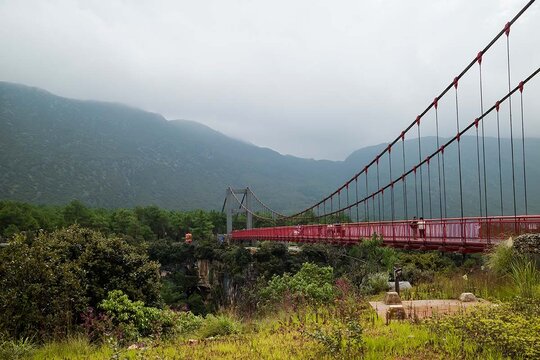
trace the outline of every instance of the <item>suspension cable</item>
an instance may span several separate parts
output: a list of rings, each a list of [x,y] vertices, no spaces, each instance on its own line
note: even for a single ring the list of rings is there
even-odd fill
[[[377,189],[380,189],[380,185],[379,166],[379,157],[377,157],[376,162],[376,166],[377,184]],[[381,221],[381,204],[380,193],[378,192],[376,193],[380,195],[377,196],[378,208],[378,220]]]
[[[408,219],[407,188],[406,183],[407,185],[406,179],[407,178],[403,176],[403,193],[404,209],[405,219]],[[403,167],[403,173],[407,172],[406,171],[405,150],[405,134],[403,131],[401,135],[402,143],[402,147]]]
[[[366,198],[367,198],[369,193],[368,186],[368,170],[366,167],[365,172],[365,176],[366,182],[365,180],[366,190]],[[369,205],[367,201],[366,202],[366,207],[365,205],[367,221],[369,223],[370,220],[369,215]]]
[[[389,152],[388,150],[389,158],[389,170],[390,182],[392,183],[391,190],[391,217],[392,223],[395,219],[394,206],[394,188],[393,184],[394,184],[392,176],[392,168],[391,147],[389,144]]]
[[[520,92],[521,123],[522,137],[522,147],[523,169],[524,192],[525,215],[528,215],[527,189],[526,172],[525,148],[525,140],[524,121],[523,98],[523,82],[520,82],[519,86]]]
[[[428,190],[429,208],[429,212],[431,220],[433,218],[432,211],[432,207],[431,188],[431,178],[430,163],[430,159],[428,156],[427,161],[428,180]]]
[[[355,178],[355,196],[356,202],[358,203],[358,178]],[[357,205],[356,208],[356,221],[359,222],[360,222],[359,213],[359,208],[358,204]]]
[[[456,116],[457,134],[458,159],[459,177],[460,202],[460,210],[461,218],[465,217],[464,216],[463,200],[462,179],[461,153],[460,137],[459,116],[458,93],[458,81],[456,77],[454,81],[455,95]]]
[[[482,161],[483,165],[484,199],[484,206],[486,217],[488,216],[488,200],[487,183],[486,160],[485,139],[484,124],[483,120],[481,125],[482,139],[482,155],[483,159]],[[479,82],[480,94],[481,114],[485,113],[484,112],[483,95],[483,88],[482,65],[482,59],[483,53],[479,52],[477,56],[477,60],[479,65]]]
[[[450,139],[437,150],[428,157],[432,158],[439,152],[443,155],[446,148],[472,128],[475,124],[476,118],[474,121],[460,131],[457,135]],[[497,109],[500,103],[508,99],[514,93],[519,90],[519,86],[518,86],[512,90],[498,101],[478,118],[479,121],[484,121],[487,116],[492,112]],[[364,199],[360,199],[358,203],[369,201],[367,200],[372,199],[372,203],[374,203],[374,197],[386,189],[392,186],[392,183],[390,183],[385,186],[372,193],[367,195]],[[427,162],[427,158],[402,175],[402,177],[409,175],[417,170],[418,167],[423,165]],[[524,83],[519,85],[524,85],[533,78],[540,73],[540,68],[538,68],[521,83]],[[335,214],[346,209],[339,209],[328,215]],[[444,155],[443,158],[443,180],[445,179],[444,174]],[[349,206],[353,206],[357,204],[352,204]],[[445,195],[446,198],[446,191],[444,191]],[[446,187],[444,183],[444,188]]]
[[[447,216],[447,201],[446,186],[445,167],[445,160],[444,153],[445,145],[442,145],[440,150],[441,154],[442,162],[442,170],[443,188],[444,208],[444,218],[448,217]]]
[[[417,179],[417,168],[415,165],[414,169],[414,173],[415,189],[415,196],[416,212],[416,216],[418,219],[419,215],[418,198],[418,194]]]
[[[479,204],[480,216],[482,217],[483,212],[482,209],[482,194],[481,179],[480,158],[479,134],[478,124],[478,119],[475,120],[476,139],[477,161],[478,184],[479,196]]]
[[[442,198],[441,174],[441,164],[440,155],[438,151],[437,154],[437,159],[438,181],[439,204],[440,215],[440,218],[443,218],[443,214],[442,205],[443,207]],[[435,98],[433,102],[434,107],[435,111],[436,129],[436,144],[438,150],[440,147],[439,132],[438,109],[438,98]]]
[[[514,216],[517,216],[516,198],[515,175],[514,147],[513,136],[512,106],[511,95],[508,99],[509,111],[510,134],[511,152],[512,176],[513,202]],[[507,23],[505,27],[507,56],[507,64],[508,86],[508,91],[511,92],[511,85],[510,62],[510,47],[509,43],[510,23]]]
[[[352,222],[352,218],[351,211],[352,211],[351,207],[349,207],[349,185],[347,184],[346,190],[347,204],[347,208],[348,206],[349,208],[349,221],[347,222]]]
[[[500,103],[501,102],[497,101],[496,106],[497,127],[498,149],[498,158],[499,174],[500,200],[500,204],[501,216],[504,215],[503,204],[503,197],[502,176],[502,172],[501,153],[501,149],[500,128],[500,118],[499,113],[500,107]]]
[[[523,7],[505,27],[505,29],[501,30],[481,52],[485,54],[500,37],[504,34],[508,32],[511,25],[533,4],[535,0],[531,0]],[[327,197],[309,208],[304,210],[299,213],[285,217],[290,218],[296,217],[309,211],[315,209],[313,208],[327,199],[331,199],[331,212],[334,213],[333,208],[333,196],[341,190],[345,185],[344,185]],[[470,70],[469,69],[479,60],[476,58],[455,78],[458,80],[466,73]],[[372,160],[360,173],[356,174],[353,178],[346,183],[347,184],[354,179],[356,179],[361,173],[365,171],[367,173],[368,168],[373,165],[375,160]],[[501,165],[499,165],[500,170],[499,170],[501,189],[501,214],[503,209],[502,184],[502,172]],[[510,73],[509,46],[508,33],[507,35],[507,47],[508,69],[508,76],[510,82]],[[514,214],[518,213],[516,212],[515,184],[515,168],[513,168],[513,175],[514,179],[513,183],[514,193]],[[453,83],[448,85],[438,97],[439,99],[443,97],[452,87]],[[419,116],[420,117],[424,116],[434,105],[432,102]],[[415,125],[416,121],[413,121],[404,131],[405,134],[407,132]],[[499,154],[499,163],[501,162],[500,155],[500,130],[498,126]],[[445,206],[445,216],[446,214],[446,184],[444,184]],[[378,195],[383,193],[384,187],[382,190],[379,183],[379,188],[376,193]],[[377,157],[377,159],[385,153],[389,149],[384,149]],[[395,144],[402,137],[400,136],[391,143],[391,145]],[[484,196],[487,204],[487,191],[484,191]],[[423,161],[422,160],[418,166],[420,166],[420,170],[422,173],[422,165]],[[444,179],[444,155],[443,157],[443,181]],[[462,189],[461,190],[461,198],[462,208],[463,208]],[[511,136],[512,146],[512,153],[513,151],[513,136]],[[458,152],[460,151],[459,138],[458,141]],[[457,88],[456,90],[456,106],[457,104]],[[484,114],[478,119],[483,120]],[[525,82],[529,80],[529,79],[537,73],[535,73],[530,77]],[[507,96],[511,96],[511,94],[516,90],[514,90]],[[423,193],[422,188],[421,193],[422,198],[423,198]],[[458,136],[462,133],[458,130]],[[483,151],[483,157],[485,157],[485,151]],[[486,176],[484,176],[484,182],[486,182]],[[373,200],[373,210],[375,205]],[[442,150],[441,155],[445,154]],[[422,199],[422,207],[423,209],[423,199]],[[417,196],[416,202],[418,202],[418,198]],[[483,122],[482,122],[482,127],[484,127]],[[512,158],[513,163],[515,158]],[[486,215],[487,213],[487,205],[486,208]],[[419,142],[421,141],[419,135]],[[421,182],[423,178],[421,175]],[[366,193],[368,190],[366,186]],[[483,148],[485,145],[483,142]],[[485,166],[485,160],[484,162],[484,168]],[[367,175],[366,177],[366,183],[367,181]],[[457,117],[459,116],[456,112]],[[443,144],[443,149],[445,147]],[[421,188],[423,187],[421,183]],[[482,132],[484,129],[482,128]],[[510,116],[511,118],[511,111]],[[498,110],[497,113],[498,116]],[[512,124],[511,127],[512,130]],[[461,165],[460,168],[461,171]],[[416,173],[415,176],[416,179]],[[380,207],[379,210],[380,213]],[[417,211],[418,214],[418,208]]]
[[[420,165],[420,188],[421,208],[421,216],[424,217],[424,200],[423,179],[423,175],[422,168]],[[420,126],[420,121],[421,117],[419,116],[418,115],[417,120],[418,144],[419,160],[419,162],[422,162],[421,141]]]

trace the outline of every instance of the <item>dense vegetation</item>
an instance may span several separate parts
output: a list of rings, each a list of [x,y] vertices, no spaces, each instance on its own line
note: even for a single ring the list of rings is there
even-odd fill
[[[88,208],[76,200],[64,206],[50,207],[0,201],[0,232],[7,245],[0,248],[0,358],[79,358],[84,359],[133,358],[352,358],[470,358],[537,358],[540,335],[540,283],[539,270],[540,242],[534,237],[499,246],[488,256],[399,251],[381,246],[379,239],[366,239],[351,247],[305,245],[290,251],[285,244],[267,243],[257,244],[257,249],[217,241],[216,233],[223,231],[225,219],[220,213],[198,211],[180,212],[151,207],[111,210]],[[402,293],[403,299],[457,298],[461,292],[470,291],[499,306],[486,305],[465,313],[428,320],[411,319],[386,325],[367,304],[367,300],[380,299],[394,265],[402,266],[404,279],[412,282],[413,288]],[[193,233],[194,241],[190,244],[183,242],[186,231]]]
[[[221,206],[226,188],[251,186],[261,199],[278,211],[285,212],[298,210],[319,200],[320,194],[329,193],[337,187],[342,180],[355,174],[361,166],[370,162],[387,144],[359,149],[343,161],[318,161],[287,156],[231,138],[195,122],[185,121],[168,121],[160,115],[116,104],[66,99],[35,88],[0,82],[0,198],[43,204],[61,204],[77,199],[95,207],[116,208],[153,204],[170,209],[216,209]],[[461,139],[464,202],[466,215],[480,215],[476,166],[476,138],[466,136]],[[456,147],[455,143],[445,153],[448,216],[459,215],[459,195]],[[488,165],[498,163],[497,139],[487,138],[485,142],[489,204],[498,204],[498,167]],[[540,139],[526,139],[528,179],[540,178]],[[503,186],[510,189],[512,181],[510,140],[502,139]],[[407,167],[412,167],[419,159],[417,139],[405,139]],[[528,186],[529,213],[538,213],[540,209],[540,187]],[[425,137],[422,143],[422,159],[436,148],[435,137]],[[434,216],[438,216],[437,182],[434,170],[431,175]],[[381,185],[389,182],[388,159],[382,158],[380,172]],[[392,150],[394,169],[402,169],[401,145]],[[522,213],[522,182],[517,180],[518,212]],[[505,192],[505,208],[511,209],[511,192]],[[396,203],[401,204],[401,189],[399,184],[395,190]],[[390,217],[390,197],[386,197],[386,218]],[[370,189],[376,189],[376,177],[370,177]],[[521,159],[521,146],[515,146],[516,159]],[[515,172],[521,174],[521,162],[517,160]],[[410,185],[408,199],[414,199],[414,189]],[[402,216],[402,206],[395,209],[397,218]],[[426,214],[428,213],[428,197],[424,195]],[[424,170],[424,186],[428,175]]]

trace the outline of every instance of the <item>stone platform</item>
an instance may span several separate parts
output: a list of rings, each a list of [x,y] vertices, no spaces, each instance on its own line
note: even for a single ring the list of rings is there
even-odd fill
[[[402,301],[403,308],[407,319],[420,319],[427,318],[438,315],[457,313],[471,307],[486,303],[485,301],[469,302],[462,302],[458,300],[416,300],[412,301]],[[368,302],[381,318],[386,319],[386,315],[390,309],[390,305],[388,305],[383,302]]]

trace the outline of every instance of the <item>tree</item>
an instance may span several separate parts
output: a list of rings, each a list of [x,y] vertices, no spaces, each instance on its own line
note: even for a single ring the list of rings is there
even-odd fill
[[[117,237],[107,237],[95,231],[72,226],[52,233],[41,231],[35,237],[32,233],[16,235],[6,247],[0,249],[0,331],[15,337],[38,336],[39,338],[60,337],[66,335],[80,319],[80,314],[88,307],[96,307],[106,296],[109,290],[121,290],[132,299],[143,301],[150,305],[160,304],[159,265],[149,260],[143,247],[132,245]]]
[[[65,225],[78,224],[82,226],[92,226],[92,214],[91,210],[86,207],[83,203],[77,200],[74,200],[65,206],[62,212],[63,214]]]
[[[159,239],[166,237],[171,230],[168,215],[166,211],[162,210],[156,206],[148,206],[146,207],[139,207],[135,208],[135,213],[138,219],[142,225],[147,225],[156,236]]]
[[[31,206],[6,200],[5,202],[0,202],[0,235],[7,237],[12,235],[20,230],[35,230],[39,228],[39,223],[32,215]]]

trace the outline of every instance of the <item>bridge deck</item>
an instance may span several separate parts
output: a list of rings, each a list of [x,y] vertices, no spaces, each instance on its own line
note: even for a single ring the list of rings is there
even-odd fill
[[[425,235],[413,227],[411,221],[393,221],[305,225],[273,227],[233,231],[231,237],[232,241],[268,241],[310,243],[324,243],[350,245],[357,243],[362,239],[369,238],[374,235],[381,236],[385,245],[399,248],[470,252],[480,252],[501,241],[520,234],[540,232],[540,215],[530,215],[526,216],[500,216],[434,219],[425,219]]]

